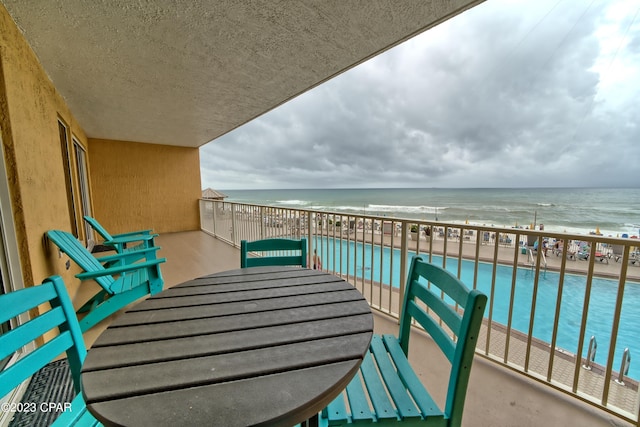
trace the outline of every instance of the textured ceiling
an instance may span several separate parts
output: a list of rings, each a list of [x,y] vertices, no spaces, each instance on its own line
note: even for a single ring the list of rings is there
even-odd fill
[[[482,1],[478,0],[329,1],[141,0],[88,1],[84,0],[1,0],[29,42],[44,68],[89,137],[199,147],[369,58]]]

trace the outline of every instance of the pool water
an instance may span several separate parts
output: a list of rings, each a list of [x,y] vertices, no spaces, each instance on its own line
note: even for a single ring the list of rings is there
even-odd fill
[[[588,302],[588,310],[583,349],[583,357],[587,357],[590,337],[595,336],[597,343],[595,363],[605,365],[609,350],[614,311],[618,288],[618,281],[593,277],[589,300],[585,303],[586,276],[565,274],[561,300],[556,346],[573,353],[577,353],[579,334],[584,307]],[[335,247],[332,238],[316,237],[315,246],[322,259],[328,261],[323,264],[324,269],[333,270],[334,253],[337,264],[335,270],[342,273],[371,279],[371,271],[375,272],[373,280],[396,286],[400,283],[400,250],[385,248],[374,247],[372,267],[371,245],[365,245],[363,258],[363,244],[336,240]],[[640,323],[640,283],[626,282],[613,364],[614,372],[619,370],[625,348],[629,348],[632,362],[634,355],[640,354],[640,335],[637,330]],[[559,273],[548,271],[539,276],[533,331],[533,336],[545,342],[551,342],[559,282]],[[529,330],[535,274],[529,268],[517,268],[512,319],[512,328],[527,334]],[[496,269],[494,300],[491,308],[493,321],[506,325],[508,321],[508,311],[510,302],[513,267],[498,265]],[[490,297],[493,265],[486,263],[478,263],[477,288]],[[474,261],[462,260],[461,280],[470,287],[474,284]],[[628,374],[630,378],[640,379],[640,363],[631,363]],[[458,259],[447,258],[446,269],[457,275]],[[442,266],[442,256],[432,256],[433,263]],[[393,255],[394,276],[391,282],[390,262]],[[484,316],[489,317],[489,303]],[[383,266],[381,279],[380,274],[380,262]],[[416,253],[409,252],[411,257]]]

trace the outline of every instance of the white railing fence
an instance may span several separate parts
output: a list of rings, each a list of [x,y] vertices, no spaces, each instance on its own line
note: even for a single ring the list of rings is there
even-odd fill
[[[640,244],[637,240],[511,228],[503,228],[418,220],[275,207],[206,200],[200,200],[201,229],[239,248],[241,239],[254,240],[270,237],[307,237],[310,255],[316,250],[322,261],[322,268],[346,279],[362,292],[374,309],[396,317],[400,311],[407,270],[412,256],[417,254],[452,271],[469,286],[485,292],[489,298],[481,339],[476,350],[480,355],[607,411],[635,425],[640,425],[638,383],[640,376],[640,363],[630,364],[632,353],[640,354],[640,336],[637,332],[640,321]]]

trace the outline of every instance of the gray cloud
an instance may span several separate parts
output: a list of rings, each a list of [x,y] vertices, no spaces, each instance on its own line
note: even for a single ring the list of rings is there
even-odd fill
[[[611,11],[614,2],[586,3],[552,1],[520,3],[489,1],[322,85],[201,148],[202,186],[222,189],[255,188],[404,187],[593,186],[637,186],[640,140],[639,117],[640,24],[629,19],[637,10],[623,10],[618,21]]]

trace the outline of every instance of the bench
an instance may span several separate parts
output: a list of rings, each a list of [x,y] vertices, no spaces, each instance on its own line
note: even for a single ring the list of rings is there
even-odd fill
[[[80,308],[77,313],[87,313],[80,321],[80,329],[84,332],[112,314],[138,299],[161,292],[163,289],[164,283],[159,265],[167,260],[156,258],[156,253],[160,248],[156,246],[137,251],[144,256],[146,260],[139,262],[132,262],[131,254],[125,253],[96,258],[70,233],[58,230],[49,230],[47,234],[48,239],[85,271],[75,276],[82,280],[94,280],[102,289]]]
[[[14,362],[6,365],[0,372],[0,399],[14,393],[22,383],[59,356],[62,352],[66,353],[74,385],[74,398],[69,402],[64,402],[61,407],[50,408],[59,414],[52,425],[57,426],[79,425],[88,426],[102,425],[88,412],[81,392],[80,371],[86,355],[86,351],[81,330],[74,312],[72,304],[61,277],[53,276],[45,280],[43,284],[0,295],[0,324],[11,323],[14,327],[0,336],[0,360],[9,357],[22,350],[34,340],[43,340],[45,333],[48,337],[54,331],[55,336]],[[34,406],[35,402],[24,402],[23,407],[28,410]],[[28,322],[20,324],[18,320],[20,316],[31,318]],[[48,304],[50,308],[43,312],[42,304]],[[40,313],[32,319],[31,313]],[[36,411],[41,410],[42,406],[33,408]]]
[[[410,425],[425,423],[429,426],[460,426],[470,371],[487,300],[487,296],[476,290],[470,290],[456,277],[442,268],[426,262],[419,256],[415,256],[412,261],[407,281],[398,337],[391,334],[374,336],[359,371],[343,392],[319,414],[319,422],[321,426],[376,423],[391,424],[406,422]],[[424,329],[451,364],[444,408],[440,408],[414,371],[408,359],[409,340],[413,320]]]

